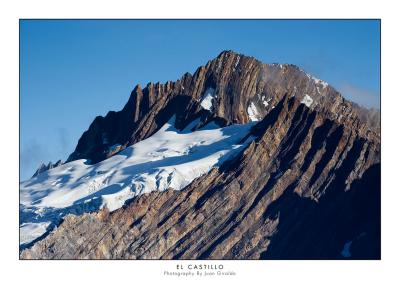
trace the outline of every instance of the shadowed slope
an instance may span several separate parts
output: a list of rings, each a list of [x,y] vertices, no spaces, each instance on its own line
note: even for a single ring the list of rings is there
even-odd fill
[[[282,95],[280,100],[267,116],[253,128],[252,133],[257,137],[242,153],[222,166],[197,179],[179,192],[170,190],[142,195],[131,200],[123,207],[110,214],[105,211],[79,216],[67,216],[61,226],[31,248],[20,253],[22,258],[45,259],[71,258],[198,259],[303,259],[344,258],[343,254],[358,259],[380,259],[380,213],[379,209],[380,189],[380,143],[364,137],[363,132],[340,122],[327,119],[325,113],[310,109],[294,98]]]

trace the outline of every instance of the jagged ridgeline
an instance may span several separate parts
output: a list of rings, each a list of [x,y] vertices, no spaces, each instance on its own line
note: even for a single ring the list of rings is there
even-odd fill
[[[320,112],[339,123],[351,126],[365,136],[379,137],[379,113],[374,110],[368,110],[344,99],[341,94],[325,82],[310,75],[293,65],[264,64],[254,58],[237,54],[231,51],[224,51],[217,58],[198,68],[192,77],[188,72],[180,79],[175,82],[168,82],[164,84],[158,84],[149,83],[143,90],[138,84],[132,92],[128,102],[122,110],[118,112],[111,111],[104,117],[98,116],[79,140],[77,147],[68,160],[70,161],[83,158],[89,159],[95,163],[104,159],[126,147],[151,136],[156,131],[175,114],[177,115],[177,127],[182,128],[198,117],[202,120],[199,127],[211,121],[217,121],[222,125],[228,125],[234,123],[242,124],[252,120],[260,120],[286,95],[303,101],[311,108]],[[212,105],[200,105],[202,100],[212,102]]]
[[[225,50],[217,58],[198,68],[193,75],[188,73],[175,82],[149,84],[143,88],[136,86],[124,108],[118,112],[110,112],[104,117],[97,117],[80,139],[76,148],[66,163],[41,174],[21,185],[21,211],[26,241],[21,252],[21,258],[46,259],[50,258],[181,259],[380,259],[380,134],[379,111],[365,109],[347,100],[329,84],[310,75],[293,65],[281,64],[264,64],[255,59]],[[36,221],[47,226],[37,238],[29,224]],[[47,194],[41,199],[31,197],[47,188]]]

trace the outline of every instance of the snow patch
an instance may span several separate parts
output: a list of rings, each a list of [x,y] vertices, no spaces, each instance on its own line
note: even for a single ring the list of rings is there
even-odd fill
[[[217,96],[215,93],[215,89],[211,88],[207,88],[202,98],[202,100],[200,104],[204,109],[211,111],[213,108],[214,103]]]
[[[259,114],[257,109],[253,102],[251,102],[247,109],[247,112],[249,117],[251,121],[258,121],[259,119]]]
[[[311,77],[311,79],[316,83],[314,84],[319,85],[323,87],[324,89],[327,88],[328,84],[328,83],[324,81],[314,77]],[[318,87],[317,88],[318,90]]]
[[[301,102],[301,103],[305,104],[308,107],[310,107],[313,102],[313,99],[307,94],[306,93]]]
[[[308,78],[309,79],[313,81],[316,85],[319,85],[323,87],[324,89],[328,87],[329,84],[326,82],[311,75],[305,72],[304,70],[300,69],[303,73],[305,73]],[[317,89],[319,92],[318,88],[317,86]]]
[[[269,103],[272,99],[270,96],[267,100],[266,97],[267,96],[263,95],[261,97],[261,100],[264,106],[266,107],[270,104]],[[259,97],[260,99],[260,94]]]
[[[51,222],[43,222],[39,223],[24,223],[20,225],[20,244],[28,244],[43,235],[47,230]]]
[[[209,124],[203,128],[193,132],[189,130],[200,122],[200,118],[194,121],[184,129],[180,131],[174,127],[175,115],[158,131],[154,135],[123,150],[117,154],[97,164],[90,165],[84,160],[78,160],[62,165],[26,181],[20,183],[20,228],[21,244],[38,238],[48,230],[50,225],[57,225],[64,215],[71,214],[79,215],[88,212],[95,211],[105,206],[111,211],[118,209],[128,200],[138,195],[158,191],[163,191],[169,188],[180,190],[191,183],[194,179],[209,172],[213,167],[218,167],[227,160],[233,157],[249,144],[254,139],[250,137],[241,143],[243,139],[249,132],[254,123],[239,125],[233,125],[221,128],[214,123]]]
[[[234,67],[233,71],[234,70],[235,71],[240,61],[240,56],[238,54]]]
[[[294,90],[292,96],[291,94],[291,98],[295,97],[295,96],[297,92],[297,86],[294,86]]]

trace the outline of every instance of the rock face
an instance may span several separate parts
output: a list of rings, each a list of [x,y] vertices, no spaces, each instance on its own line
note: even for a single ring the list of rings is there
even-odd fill
[[[65,164],[60,160],[57,161],[57,162],[53,164],[54,163],[50,162],[46,165],[43,163],[41,164],[32,177],[32,178],[48,170],[59,166],[63,164]]]
[[[123,147],[146,138],[156,131],[173,114],[177,113],[177,125],[182,127],[199,116],[203,119],[200,126],[214,119],[222,125],[248,122],[251,117],[259,120],[250,133],[256,137],[241,154],[194,181],[181,191],[154,192],[136,197],[111,214],[106,209],[80,216],[68,215],[57,229],[28,249],[21,252],[22,259],[69,259],[91,258],[110,259],[376,259],[380,259],[380,146],[379,123],[365,110],[347,101],[331,87],[291,65],[265,65],[254,59],[228,51],[221,54],[214,60],[199,68],[193,76],[187,74],[175,83],[149,85],[144,89],[136,87],[123,111],[110,113],[104,118],[98,117],[84,134],[70,160],[84,157],[96,162],[110,156],[107,147],[117,144]]]
[[[150,83],[144,88],[136,86],[124,108],[118,112],[111,111],[104,117],[98,115],[80,139],[76,148],[67,161],[75,160],[84,158],[96,163],[118,152],[126,147],[144,139],[152,135],[175,114],[177,115],[177,127],[182,128],[195,119],[201,117],[202,121],[201,126],[211,121],[216,121],[223,126],[234,123],[246,123],[250,120],[261,120],[281,100],[284,95],[293,96],[301,101],[305,98],[311,98],[310,108],[322,112],[330,118],[359,130],[363,136],[379,139],[379,119],[376,114],[346,100],[332,87],[325,82],[315,78],[293,65],[264,64],[253,58],[237,54],[231,51],[224,51],[217,58],[198,68],[192,77],[188,72],[180,79],[175,82],[168,82],[164,84],[156,84]],[[205,109],[202,102],[209,91],[213,93],[211,108]]]

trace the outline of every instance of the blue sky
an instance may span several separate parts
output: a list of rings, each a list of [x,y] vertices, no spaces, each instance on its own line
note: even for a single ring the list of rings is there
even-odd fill
[[[74,149],[79,138],[97,115],[104,115],[110,110],[120,110],[126,102],[133,87],[137,84],[178,79],[186,72],[194,72],[196,68],[216,56],[223,50],[231,50],[255,57],[266,63],[289,63],[298,65],[311,74],[330,83],[346,97],[368,107],[379,107],[380,77],[380,22],[375,20],[316,20],[310,21],[302,20],[152,20],[86,21],[82,20],[21,20],[20,25],[20,170],[22,180],[29,178],[41,162],[65,160]]]

